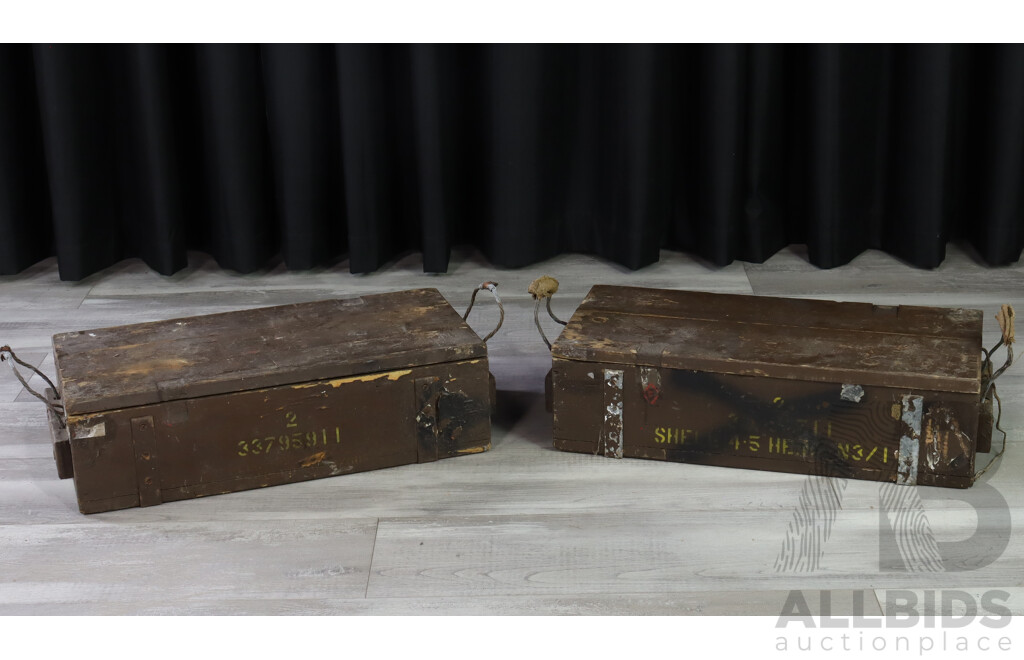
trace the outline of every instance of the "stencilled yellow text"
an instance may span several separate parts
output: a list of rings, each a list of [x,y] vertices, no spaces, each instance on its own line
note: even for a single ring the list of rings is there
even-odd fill
[[[269,435],[265,437],[239,440],[237,444],[237,455],[241,457],[264,455],[293,451],[304,451],[341,443],[340,432],[340,426],[324,427],[317,429],[302,428],[294,412],[285,412],[285,432],[277,435]]]
[[[697,432],[691,429],[679,428],[657,427],[655,430],[655,440],[657,443],[676,444],[683,445],[688,440],[692,442],[696,441],[697,437]]]
[[[735,453],[756,454],[764,454],[776,456],[813,457],[813,447],[808,441],[764,434],[745,434],[733,435],[727,439],[727,447]],[[844,460],[866,463],[872,461],[887,464],[890,457],[888,448],[849,442],[839,442],[834,445],[839,456]],[[687,428],[658,427],[654,428],[654,441],[659,444],[687,446],[696,444],[701,437],[697,430]],[[820,427],[825,438],[832,439],[832,422],[824,422]],[[818,438],[819,422],[814,422],[811,426],[813,430],[813,437]]]

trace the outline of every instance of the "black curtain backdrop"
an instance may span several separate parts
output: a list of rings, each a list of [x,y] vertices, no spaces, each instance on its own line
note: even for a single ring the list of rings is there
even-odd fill
[[[209,251],[223,267],[245,272],[267,266],[278,254],[291,269],[311,268],[348,256],[353,272],[368,272],[409,249],[423,252],[425,271],[445,271],[452,245],[472,244],[497,266],[521,267],[566,251],[594,253],[634,269],[656,261],[661,247],[691,251],[718,265],[737,259],[760,262],[789,243],[808,243],[811,262],[825,268],[846,263],[866,248],[879,248],[921,267],[938,266],[948,240],[965,239],[992,266],[1017,261],[1024,242],[1024,46],[342,46],[308,45],[98,46],[0,45],[0,273],[11,274],[55,253],[62,279],[79,279],[127,257],[139,257],[164,275],[186,266],[186,249]]]

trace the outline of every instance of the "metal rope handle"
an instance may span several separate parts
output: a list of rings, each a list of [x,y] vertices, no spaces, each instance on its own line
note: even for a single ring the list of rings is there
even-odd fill
[[[557,280],[549,276],[542,276],[531,283],[528,290],[535,300],[534,318],[535,324],[542,338],[550,351],[552,345],[545,334],[539,320],[539,312],[541,300],[546,300],[546,307],[548,314],[556,323],[564,326],[568,323],[562,320],[555,315],[551,307],[551,297],[557,292],[559,284]]]
[[[499,308],[500,316],[498,324],[489,334],[482,338],[482,342],[486,344],[487,341],[496,334],[503,324],[505,315],[502,303],[496,289],[499,283],[488,281],[483,283],[478,287],[473,290],[470,303],[462,317],[464,321],[467,319],[475,303],[478,291],[488,290],[493,296]]]
[[[32,371],[46,382],[54,393],[54,398],[59,401],[60,397],[59,390],[49,378],[40,370],[34,366],[18,358],[10,346],[5,345],[0,348],[0,361],[9,363],[13,373],[26,391],[41,401],[56,415],[63,426],[64,406],[57,403],[32,389],[26,380],[14,365],[17,364]]]
[[[1004,453],[1006,448],[1007,434],[1001,427],[1002,404],[997,392],[995,384],[990,384],[991,393],[998,407],[998,413],[994,422],[994,429],[999,431],[1002,435],[1002,443],[1001,447],[992,457],[987,464],[972,477],[972,483],[974,483],[989,470],[992,466]]]
[[[1003,304],[995,317],[999,324],[1001,331],[1001,336],[997,343],[989,350],[983,349],[981,400],[983,405],[990,395],[994,400],[994,405],[998,406],[998,412],[994,421],[994,429],[1002,434],[1002,441],[1000,449],[996,452],[985,466],[974,475],[972,483],[976,481],[990,469],[995,462],[1001,458],[1006,449],[1007,433],[1001,427],[1002,404],[996,389],[995,381],[1013,362],[1013,345],[1015,341],[1014,319],[1015,314],[1011,305]],[[1003,366],[993,371],[992,356],[1003,345],[1006,350],[1006,358]]]
[[[999,324],[1001,331],[1001,336],[998,342],[989,350],[982,349],[984,356],[982,367],[983,385],[981,389],[981,401],[985,400],[996,379],[1013,363],[1013,345],[1015,341],[1014,321],[1015,315],[1012,306],[1004,304],[995,317]],[[1006,359],[1002,367],[993,371],[992,356],[1002,346],[1006,347]]]

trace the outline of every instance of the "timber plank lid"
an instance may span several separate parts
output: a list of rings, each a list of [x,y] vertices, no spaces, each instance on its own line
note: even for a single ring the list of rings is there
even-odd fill
[[[880,306],[871,304],[599,285],[593,287],[552,347],[552,357],[569,360],[645,366],[823,382],[843,383],[978,394],[980,386],[982,313],[978,310],[904,306]]]
[[[54,354],[66,414],[72,415],[333,378],[337,378],[486,357],[486,346],[436,289],[419,289],[336,300],[329,300],[58,334],[53,337]]]

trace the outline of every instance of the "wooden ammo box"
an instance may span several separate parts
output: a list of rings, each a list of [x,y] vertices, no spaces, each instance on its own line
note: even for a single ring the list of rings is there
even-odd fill
[[[491,395],[486,346],[437,291],[422,289],[354,298],[297,304],[55,335],[53,346],[64,417],[50,413],[60,476],[73,476],[81,512],[93,513],[447,458],[489,449]]]
[[[882,481],[967,488],[971,485],[979,434],[982,312],[975,310],[878,305],[595,285],[552,347],[552,387],[555,447],[567,451],[799,473],[815,473]],[[983,444],[990,442],[991,421],[981,432]]]

